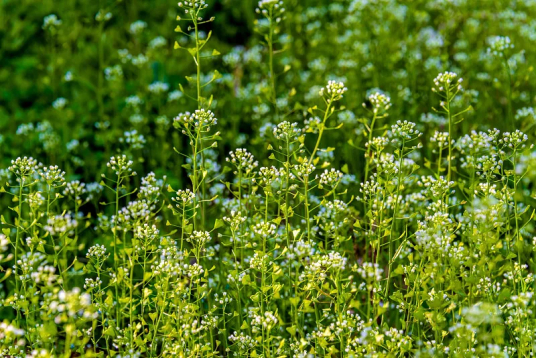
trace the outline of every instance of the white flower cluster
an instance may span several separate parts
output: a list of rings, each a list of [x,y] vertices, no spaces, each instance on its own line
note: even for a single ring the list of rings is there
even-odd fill
[[[488,53],[492,54],[496,56],[501,55],[503,55],[506,50],[515,48],[514,47],[514,46],[511,42],[510,38],[507,36],[496,36],[488,38],[489,48],[487,49]]]
[[[448,146],[448,142],[449,134],[448,132],[443,132],[435,131],[433,137],[429,140],[432,142],[437,143],[438,148],[440,149],[444,148]],[[455,141],[451,141],[452,144]]]
[[[43,167],[38,173],[42,180],[48,184],[56,187],[64,185],[65,181],[65,172],[59,169],[57,165],[53,166]]]
[[[205,245],[211,240],[210,233],[206,231],[193,231],[193,232],[187,239],[187,241],[193,243],[198,246],[203,246]]]
[[[163,185],[165,179],[157,179],[155,174],[151,171],[148,175],[141,179],[141,183],[140,190],[138,194],[138,198],[143,200],[144,199],[148,201],[155,201],[160,196],[160,192]]]
[[[457,91],[462,91],[463,89],[462,85],[463,79],[461,78],[457,79],[458,77],[457,73],[447,71],[443,73],[439,73],[434,80],[434,86],[432,89],[433,92],[442,93],[446,93],[451,95]]]
[[[239,148],[229,153],[229,157],[226,158],[226,161],[232,163],[237,169],[243,173],[248,173],[258,166],[258,162],[254,160],[253,155],[243,148]]]
[[[368,96],[368,99],[372,106],[372,110],[375,115],[382,115],[386,113],[390,108],[391,106],[391,102],[390,97],[389,97],[384,94],[379,92],[375,92]],[[364,102],[363,105],[366,109],[366,105]]]
[[[62,24],[62,22],[55,14],[51,14],[44,17],[43,22],[42,28],[45,30],[54,29],[58,27]]]
[[[186,129],[183,129],[183,134],[188,134],[189,127],[192,126],[197,129],[208,132],[213,125],[214,127],[217,123],[217,119],[212,111],[203,109],[194,111],[194,113],[187,112],[179,114],[178,116],[174,118],[174,126],[178,129],[181,125]]]
[[[281,20],[281,15],[283,15],[285,11],[284,4],[282,0],[260,0],[256,9],[256,13],[261,14],[267,18],[273,18],[278,24]]]
[[[340,171],[334,168],[330,169],[332,170],[325,169],[323,173],[320,174],[319,179],[319,188],[322,188],[323,186],[327,186],[331,188],[336,187],[343,177],[343,173]]]
[[[19,157],[16,159],[11,161],[11,165],[8,169],[12,172],[19,178],[23,178],[28,177],[34,174],[38,170],[39,166],[34,158],[30,157]]]
[[[372,280],[373,281],[377,281],[377,282],[381,281],[384,270],[376,263],[366,262],[361,265],[361,266],[357,267],[356,271],[364,280],[368,281]]]
[[[281,178],[284,173],[284,169],[279,170],[273,166],[271,167],[260,167],[258,174],[258,178],[252,178],[253,181],[258,183],[262,186],[266,187],[270,187],[272,185]]]
[[[85,183],[79,182],[81,181],[75,180],[77,181],[72,181],[67,183],[64,189],[63,194],[66,196],[70,196],[74,198],[76,200],[80,200],[82,195],[86,193],[87,192]]]
[[[113,170],[117,176],[133,176],[137,174],[132,169],[133,161],[127,159],[126,155],[121,155],[119,156],[112,156],[107,164],[107,167]]]
[[[277,228],[275,224],[270,222],[260,222],[253,225],[252,230],[255,234],[265,238],[270,237],[276,234],[276,232]]]
[[[169,86],[168,84],[163,82],[158,81],[149,85],[148,88],[149,91],[154,94],[161,94],[168,91],[169,90]]]
[[[229,340],[238,346],[238,348],[241,352],[245,352],[250,350],[254,348],[256,345],[256,340],[243,332],[239,333],[235,331],[234,333],[229,336]]]
[[[196,11],[204,9],[208,7],[208,5],[205,0],[189,0],[185,1],[181,1],[177,3],[179,7],[184,9],[185,13],[189,14],[191,10]]]
[[[273,312],[269,311],[265,311],[263,315],[252,312],[251,313],[251,324],[254,328],[268,330],[272,329],[278,323],[278,319]]]
[[[194,202],[195,194],[189,189],[181,190],[183,189],[181,189],[176,192],[177,196],[172,198],[173,201],[177,203],[177,207],[181,207],[184,205],[189,205],[193,203]]]
[[[65,108],[68,102],[67,99],[66,99],[62,97],[58,97],[52,104],[53,108],[56,109],[60,110]]]
[[[398,143],[402,141],[409,141],[421,136],[423,134],[418,130],[416,128],[416,124],[412,122],[405,120],[404,121],[398,120],[395,124],[391,126],[391,129],[387,132],[388,136],[391,140],[392,143]]]
[[[304,163],[298,164],[294,166],[294,169],[296,173],[296,176],[300,178],[301,179],[303,179],[307,177],[313,173],[316,169],[317,168],[313,165],[305,162]]]
[[[525,144],[528,140],[528,135],[527,135],[519,130],[517,130],[513,132],[507,132],[503,133],[503,138],[499,140],[499,143],[504,145],[509,148],[517,150],[519,149],[523,149],[525,146]]]
[[[155,224],[151,225],[145,223],[144,224],[140,226],[136,226],[134,230],[134,237],[137,239],[142,239],[147,242],[149,242],[153,241],[157,239],[159,235],[159,231]]]
[[[146,142],[145,137],[141,134],[139,134],[137,130],[133,130],[124,132],[124,137],[123,137],[118,140],[122,143],[127,143],[125,144],[129,145],[130,149],[142,149],[144,145]]]
[[[111,12],[104,12],[103,10],[99,10],[95,16],[95,20],[99,22],[103,22],[111,20],[113,16]]]
[[[238,211],[233,210],[230,212],[230,216],[225,216],[223,217],[223,221],[227,223],[231,228],[231,230],[235,232],[240,228],[241,224],[245,222],[247,219],[246,217],[241,215]]]
[[[147,23],[141,20],[138,20],[130,24],[130,26],[129,30],[131,34],[136,35],[140,34],[146,27],[147,29]]]
[[[298,127],[298,123],[294,122],[295,123],[286,122],[288,121],[283,121],[273,128],[273,134],[276,139],[291,142],[295,140],[295,139],[301,135],[301,131]]]
[[[232,297],[231,297],[226,293],[228,292],[223,292],[221,295],[221,296],[217,293],[214,294],[214,300],[221,305],[227,304],[231,302],[232,302]]]
[[[102,245],[97,244],[89,248],[87,255],[87,258],[92,258],[101,259],[105,257],[106,255],[106,248]]]
[[[339,100],[343,98],[343,94],[347,91],[347,89],[342,82],[338,82],[329,80],[327,86],[320,89],[319,94],[320,96],[325,98],[328,103],[334,102]]]
[[[74,230],[78,225],[77,219],[73,218],[70,213],[66,213],[62,215],[57,215],[52,217],[47,220],[47,225],[44,226],[44,230],[48,232],[51,235],[60,235],[72,234]]]

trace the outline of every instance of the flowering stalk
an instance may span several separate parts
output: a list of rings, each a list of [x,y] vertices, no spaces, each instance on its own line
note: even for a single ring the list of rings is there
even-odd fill
[[[342,99],[344,94],[347,90],[347,89],[342,82],[329,81],[326,87],[321,88],[319,94],[322,98],[326,105],[326,109],[322,112],[324,113],[323,117],[322,122],[318,124],[319,132],[317,140],[308,162],[309,165],[316,164],[315,157],[317,151],[324,131],[326,128],[326,122],[331,116],[334,112],[336,108],[332,107],[333,103]],[[311,112],[317,108],[315,107],[309,110]]]

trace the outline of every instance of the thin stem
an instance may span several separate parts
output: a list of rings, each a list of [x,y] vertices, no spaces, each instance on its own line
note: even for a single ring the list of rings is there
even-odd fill
[[[320,127],[319,133],[315,146],[308,163],[310,166],[313,162],[314,158],[319,146],[325,128],[325,124],[331,113],[330,112],[332,100],[327,101],[327,107],[324,113],[324,115],[321,126]]]

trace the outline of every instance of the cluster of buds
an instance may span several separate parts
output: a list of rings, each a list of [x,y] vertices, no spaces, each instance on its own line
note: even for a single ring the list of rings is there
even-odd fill
[[[434,80],[434,86],[431,91],[438,93],[450,102],[459,91],[463,91],[462,83],[464,79],[460,78],[456,78],[459,76],[456,73],[447,71],[443,73],[439,73]],[[441,105],[444,105],[443,101]]]
[[[252,171],[256,167],[258,166],[258,162],[254,160],[254,156],[245,149],[239,148],[234,151],[235,152],[230,152],[228,158],[227,156],[226,161],[232,163],[237,169],[246,174]]]
[[[44,167],[38,172],[41,179],[49,185],[56,187],[64,186],[65,182],[65,172],[58,168],[57,164],[56,166]]]
[[[258,2],[258,6],[255,11],[257,13],[262,15],[269,19],[274,19],[276,23],[280,22],[285,11],[284,5],[282,0],[262,0]]]
[[[133,161],[127,159],[126,155],[116,156],[112,156],[107,164],[107,167],[112,169],[118,176],[134,176],[137,174],[132,169]]]
[[[176,192],[177,196],[172,198],[173,201],[177,203],[177,207],[180,207],[191,204],[194,202],[195,195],[190,189],[186,189],[184,190],[179,190]]]
[[[193,17],[191,18],[198,21],[200,21],[204,20],[199,15],[200,11],[205,9],[209,6],[208,5],[205,0],[191,0],[187,1],[182,1],[178,2],[178,6],[183,9],[185,14]],[[180,17],[178,15],[177,20],[180,20]]]
[[[44,17],[43,22],[42,28],[45,30],[48,30],[52,31],[59,27],[62,24],[62,20],[58,19],[57,15],[53,14],[51,14]]]
[[[199,109],[201,110],[197,110],[193,113],[188,112],[179,114],[178,116],[174,118],[174,127],[178,129],[182,126],[183,128],[182,133],[187,135],[190,131],[190,127],[193,127],[194,130],[199,130],[203,132],[209,132],[211,127],[217,124],[217,119],[212,111],[203,109]]]
[[[339,100],[343,98],[343,94],[347,91],[347,89],[342,82],[329,81],[326,87],[321,88],[319,92],[320,96],[325,98],[328,103]]]
[[[23,178],[29,177],[33,175],[39,167],[36,160],[31,157],[19,157],[16,159],[11,161],[11,165],[8,169],[16,175],[18,179]]]
[[[381,115],[386,114],[386,113],[389,109],[391,106],[391,102],[390,97],[386,96],[386,95],[379,92],[375,92],[368,96],[368,99],[372,107],[372,112],[373,110],[374,115]],[[362,106],[366,108],[366,104],[364,102]]]
[[[506,50],[515,48],[514,47],[514,46],[511,42],[510,38],[506,36],[507,37],[499,36],[495,36],[488,39],[489,46],[490,46],[487,50],[488,53],[493,55],[496,56],[503,55]]]

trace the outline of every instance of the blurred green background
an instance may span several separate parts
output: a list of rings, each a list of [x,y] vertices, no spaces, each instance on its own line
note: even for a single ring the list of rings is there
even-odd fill
[[[279,116],[275,117],[267,100],[268,56],[262,37],[256,31],[258,17],[254,0],[210,0],[206,18],[215,16],[215,21],[204,25],[203,32],[214,31],[209,50],[216,49],[221,55],[204,61],[204,75],[209,79],[216,68],[223,76],[203,90],[214,97],[213,110],[219,120],[218,129],[223,134],[219,149],[212,154],[215,163],[222,163],[226,152],[237,147],[246,146],[263,161],[266,156],[262,133],[270,124],[284,119],[301,123],[308,119],[307,108],[318,103],[316,92],[329,79],[343,80],[349,89],[344,102],[346,109],[333,120],[344,123],[344,130],[330,132],[325,142],[350,143],[337,152],[331,160],[348,164],[351,172],[358,172],[363,163],[361,148],[365,139],[362,131],[367,113],[362,106],[367,93],[379,88],[391,97],[393,104],[391,114],[378,128],[400,118],[417,122],[425,134],[444,128],[444,120],[432,112],[438,101],[430,91],[433,79],[440,71],[451,70],[463,77],[466,90],[459,102],[473,104],[474,110],[457,129],[462,134],[476,128],[517,128],[530,131],[535,117],[530,111],[535,101],[534,69],[536,32],[535,1],[407,1],[381,0],[371,1],[285,0],[286,14],[278,29],[275,60]],[[184,44],[184,35],[174,32],[179,11],[176,2],[159,0],[149,1],[61,1],[1,0],[0,8],[0,168],[6,168],[12,158],[24,155],[33,156],[45,164],[57,164],[67,172],[70,179],[97,180],[108,158],[117,153],[125,153],[135,160],[137,170],[143,174],[150,171],[171,176],[182,185],[181,157],[173,153],[172,148],[185,146],[184,139],[170,126],[174,116],[181,112],[196,109],[196,104],[177,90],[183,85],[187,93],[194,93],[184,76],[195,76],[195,66],[187,52],[173,49],[174,40]],[[509,37],[515,46],[502,58],[488,54],[489,38],[497,35]],[[61,23],[44,27],[45,18],[53,13]]]

